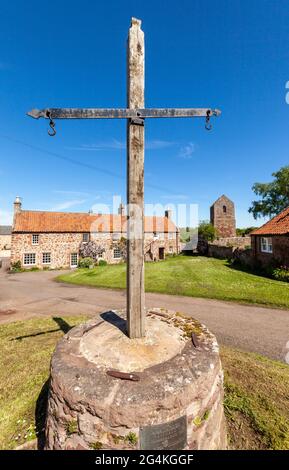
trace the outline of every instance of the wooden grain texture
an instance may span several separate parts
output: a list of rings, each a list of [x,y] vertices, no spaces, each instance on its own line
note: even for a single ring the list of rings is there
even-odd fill
[[[128,334],[130,338],[139,338],[145,335],[144,278],[144,125],[134,124],[128,119],[127,130],[127,191],[128,213],[128,232],[127,251],[128,255],[127,278],[127,324]],[[127,102],[128,108],[144,108],[144,34],[141,28],[141,22],[133,18],[129,31],[127,51]]]
[[[125,108],[123,109],[119,108],[114,109],[88,108],[49,108],[41,110],[33,109],[26,114],[36,119],[43,117],[44,118],[49,119],[49,114],[52,119],[124,119],[137,117],[150,118],[174,118],[197,117],[206,117],[209,110],[210,116],[218,116],[222,113],[219,109],[203,108],[139,108],[133,109]]]

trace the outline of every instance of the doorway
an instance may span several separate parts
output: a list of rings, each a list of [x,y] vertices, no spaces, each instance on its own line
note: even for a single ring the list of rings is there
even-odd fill
[[[164,260],[165,258],[165,254],[164,247],[160,247],[159,250],[159,260]]]

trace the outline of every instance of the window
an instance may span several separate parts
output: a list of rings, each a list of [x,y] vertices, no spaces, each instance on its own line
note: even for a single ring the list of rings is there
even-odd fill
[[[46,252],[48,253],[43,253],[42,256],[42,263],[45,264],[50,264],[51,262],[51,253],[49,252],[50,253]]]
[[[34,245],[38,245],[39,243],[39,234],[33,234],[32,237],[32,244]]]
[[[82,238],[83,243],[88,243],[90,238],[90,234],[88,233],[83,233]]]
[[[78,253],[71,253],[70,258],[70,266],[73,267],[77,267],[78,265]]]
[[[270,237],[262,237],[261,240],[261,252],[270,253],[274,252],[273,251],[272,246],[272,238]]]
[[[169,253],[172,254],[173,252],[173,246],[169,246]]]
[[[121,238],[121,234],[116,232],[112,234],[112,240],[115,240],[113,241],[118,240]]]
[[[169,232],[168,234],[168,238],[171,239],[175,238],[174,237],[174,233],[173,232]]]
[[[122,251],[118,248],[114,248],[113,253],[113,255],[114,259],[118,259],[122,257],[121,252]]]
[[[224,204],[223,206],[223,213],[226,213],[227,212],[227,208]]]
[[[157,232],[153,232],[153,237],[154,239],[158,239],[159,237],[158,233]]]
[[[25,253],[23,258],[23,262],[24,266],[28,266],[35,265],[36,263],[36,254],[34,253]]]

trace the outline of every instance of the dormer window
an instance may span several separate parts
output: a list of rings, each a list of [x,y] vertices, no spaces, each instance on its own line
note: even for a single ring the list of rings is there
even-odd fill
[[[32,234],[32,245],[38,245],[39,243],[39,234]]]

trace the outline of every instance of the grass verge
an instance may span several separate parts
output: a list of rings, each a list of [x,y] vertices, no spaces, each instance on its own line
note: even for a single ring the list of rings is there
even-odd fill
[[[145,287],[147,292],[156,292],[177,295],[215,299],[263,305],[289,309],[289,284],[232,268],[228,264],[226,260],[195,256],[178,256],[156,263],[145,263]],[[126,288],[126,264],[115,265],[99,266],[94,269],[80,269],[58,276],[56,280],[74,284],[110,288]]]

